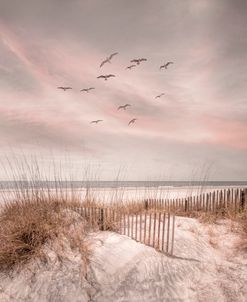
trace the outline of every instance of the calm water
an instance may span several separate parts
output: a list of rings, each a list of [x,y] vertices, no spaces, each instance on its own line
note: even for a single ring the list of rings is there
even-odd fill
[[[151,187],[155,188],[162,187],[177,187],[175,188],[184,187],[192,187],[194,186],[199,187],[203,186],[208,187],[247,187],[247,181],[71,181],[61,181],[57,182],[53,181],[38,181],[34,182],[22,181],[0,181],[0,189],[13,189],[17,187],[27,188],[31,186],[38,188],[57,188],[55,187],[64,188],[88,188],[86,187],[94,188],[116,188],[120,187],[131,188],[136,188],[141,187],[147,188]]]

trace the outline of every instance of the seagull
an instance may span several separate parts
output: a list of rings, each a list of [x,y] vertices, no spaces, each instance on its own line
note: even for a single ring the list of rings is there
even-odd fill
[[[126,104],[121,106],[120,107],[119,105],[118,110],[122,109],[126,110],[127,107],[132,106],[130,104]]]
[[[137,59],[134,59],[129,62],[134,63],[136,63],[137,65],[141,65],[139,64],[143,61],[147,61],[147,59],[145,58],[141,58]]]
[[[90,88],[81,89],[80,91],[82,92],[86,92],[89,93],[89,91],[95,89],[94,87],[90,87]]]
[[[174,64],[175,63],[170,61],[166,63],[165,64],[160,66],[160,69],[164,68],[167,69],[170,64]]]
[[[73,88],[69,87],[65,87],[61,86],[56,88],[61,89],[65,91]]]
[[[94,120],[90,122],[91,124],[94,123],[96,124],[103,121],[104,120]]]
[[[96,78],[100,79],[98,78],[104,78],[105,81],[109,79],[107,78],[114,77],[116,76],[112,74],[107,74],[109,75],[101,75]]]
[[[128,66],[125,68],[130,70],[134,67],[136,67],[136,65],[134,64],[129,66]]]
[[[128,125],[132,124],[130,123],[136,123],[134,122],[138,119],[134,118],[133,119],[129,121]]]
[[[161,93],[161,94],[156,96],[155,99],[160,98],[164,95],[165,95],[165,93]]]
[[[100,65],[101,68],[104,64],[108,63],[111,63],[111,59],[119,53],[117,52],[112,54],[104,60]]]

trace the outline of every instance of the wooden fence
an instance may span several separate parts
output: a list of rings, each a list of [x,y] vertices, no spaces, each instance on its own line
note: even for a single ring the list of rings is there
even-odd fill
[[[113,231],[123,235],[125,235],[137,241],[154,248],[163,253],[173,255],[174,247],[175,225],[175,215],[168,212],[169,213],[154,211],[156,212],[148,212],[137,214],[128,214],[120,210],[116,210],[109,208],[83,207],[75,210],[88,220],[87,221],[90,228],[99,229],[103,231]]]
[[[144,200],[144,206],[146,210],[150,209],[161,210],[169,211],[178,213],[181,212],[189,212],[198,211],[218,213],[219,212],[224,212],[230,210],[234,213],[241,212],[247,208],[247,189],[238,189],[240,188],[235,189],[231,188],[232,189],[217,190],[209,193],[205,193],[194,196],[184,198],[168,199],[148,199]]]

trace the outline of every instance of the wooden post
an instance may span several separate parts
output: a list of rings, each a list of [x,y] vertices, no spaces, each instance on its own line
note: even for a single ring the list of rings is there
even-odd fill
[[[237,193],[238,195],[238,190],[235,189],[234,192],[234,198],[233,196],[234,200],[234,211],[236,215],[237,212],[237,200],[238,196]]]
[[[147,218],[147,214],[145,211],[144,224],[144,242],[143,240],[144,244],[146,244],[146,224]]]
[[[97,218],[97,210],[94,206],[93,210],[94,216],[94,222],[93,220],[94,227],[95,229]]]
[[[156,233],[156,211],[154,214],[154,219],[153,234],[153,247],[155,248]]]
[[[215,213],[215,190],[212,194],[212,212]]]
[[[215,208],[216,213],[217,212],[219,201],[219,190],[217,190],[216,193]]]
[[[127,234],[129,238],[130,234],[130,216],[128,212],[127,216],[128,214],[128,228],[127,226],[128,232],[127,230],[128,233]]]
[[[209,195],[210,194],[206,193],[206,212],[208,212],[208,205],[209,199]]]
[[[139,239],[140,243],[142,240],[142,213],[140,213],[140,218],[139,229],[140,227],[139,234],[140,238]]]
[[[158,248],[160,251],[160,230],[161,218],[161,214],[159,211],[158,220]]]
[[[230,196],[231,198],[230,193],[230,189],[228,189],[226,193],[227,193],[226,204],[226,208],[228,208],[230,203]]]
[[[171,250],[171,255],[173,255],[174,247],[174,242],[175,228],[175,215],[173,215],[172,226],[172,235]]]
[[[104,209],[102,208],[100,208],[100,221],[99,222],[100,226],[100,230],[103,231],[104,231]]]
[[[162,235],[162,243],[161,250],[164,251],[164,245],[165,233],[165,229],[166,217],[166,213],[163,213],[163,220]]]
[[[185,199],[185,212],[189,211],[188,210],[188,201],[189,200]]]
[[[138,214],[135,214],[135,239],[137,242],[137,226],[138,218]]]
[[[221,212],[222,210],[223,196],[223,194],[222,189],[221,191],[220,189],[219,196],[219,206]]]
[[[170,230],[170,213],[168,213],[168,223],[167,227],[168,225],[167,230],[167,238],[166,249],[166,253],[168,253],[169,249],[169,244]]]
[[[246,188],[245,190],[243,189],[241,190],[240,199],[240,211],[243,211],[245,208],[245,201],[246,195],[245,197],[246,192]]]
[[[149,235],[148,242],[149,247],[151,243],[151,225],[152,213],[150,213],[149,218],[149,228],[148,237]]]
[[[226,207],[226,191],[224,188],[223,193],[223,200],[224,210]]]
[[[134,216],[132,213],[131,218],[132,218],[131,223],[131,237],[133,240],[134,236],[134,223],[133,218],[134,220]]]
[[[119,211],[119,231],[121,235],[122,233],[122,213],[120,209]]]
[[[148,210],[148,200],[146,200],[148,199],[144,200],[144,204],[145,210]]]
[[[124,235],[126,235],[126,216],[124,212]]]
[[[202,200],[203,207],[202,205],[203,208],[203,211],[205,211],[205,193],[203,193]]]

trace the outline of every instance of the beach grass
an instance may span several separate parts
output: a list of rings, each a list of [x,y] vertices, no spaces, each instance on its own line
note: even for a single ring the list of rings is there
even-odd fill
[[[42,254],[42,249],[46,243],[59,237],[68,235],[68,228],[74,223],[76,219],[73,215],[69,215],[70,208],[78,207],[78,201],[56,199],[44,197],[42,198],[38,197],[34,194],[31,199],[30,194],[27,200],[15,200],[4,205],[0,213],[0,269],[8,269],[22,264]],[[86,227],[80,230],[80,236],[76,231],[70,232],[69,240],[73,248],[76,247],[82,252],[85,262],[88,254],[88,248],[85,239],[87,229]]]

